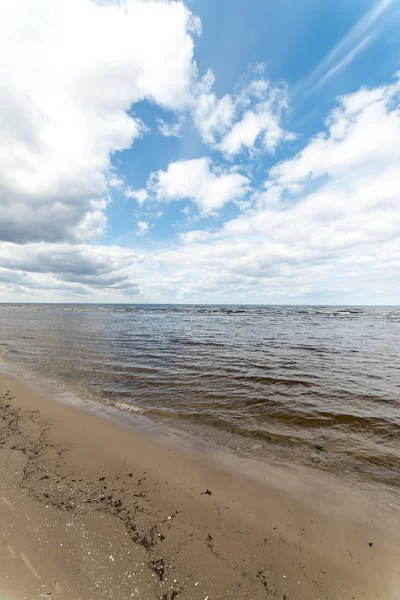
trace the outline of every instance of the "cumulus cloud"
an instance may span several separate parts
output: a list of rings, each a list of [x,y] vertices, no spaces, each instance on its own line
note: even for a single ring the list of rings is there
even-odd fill
[[[249,148],[253,148],[257,139],[262,132],[264,132],[263,145],[266,149],[273,151],[284,135],[283,131],[279,124],[278,120],[271,110],[269,103],[264,103],[256,106],[255,110],[246,111],[241,120],[234,124],[230,131],[224,137],[218,146],[221,151],[229,155],[234,155],[239,153],[242,149]]]
[[[227,94],[218,100],[212,89],[214,82],[214,75],[210,70],[197,85],[193,114],[194,123],[197,127],[204,142],[219,150],[229,157],[236,155],[247,150],[255,149],[257,140],[261,140],[258,148],[273,152],[279,143],[287,139],[291,139],[291,135],[284,131],[281,125],[283,111],[288,108],[287,93],[284,86],[274,86],[262,76],[263,67],[259,66],[255,78],[245,85],[240,86],[235,94]]]
[[[211,144],[216,144],[216,136],[220,136],[226,132],[231,126],[236,112],[235,101],[229,93],[219,100],[211,90],[215,80],[214,75],[210,69],[197,85],[197,92],[194,98],[194,103],[193,116],[194,122],[198,129],[204,142]]]
[[[130,188],[128,188],[125,192],[125,197],[129,199],[133,199],[137,201],[140,205],[144,203],[149,197],[149,195],[146,189],[141,188],[143,189],[134,190]]]
[[[141,297],[164,300],[198,301],[199,296],[205,301],[270,302],[315,300],[321,294],[333,301],[367,301],[386,303],[398,301],[400,274],[400,213],[399,209],[400,191],[400,83],[395,83],[377,88],[363,89],[339,99],[338,105],[327,118],[325,130],[310,140],[297,155],[274,166],[263,188],[256,191],[247,190],[253,204],[237,217],[216,228],[205,231],[198,229],[181,234],[176,246],[137,256],[130,250],[78,244],[74,253],[68,244],[0,244],[0,285],[22,289],[43,285],[44,289],[70,286],[72,294],[88,294],[90,289],[111,290],[123,295],[140,292]],[[240,174],[215,169],[208,158],[191,161],[179,161],[153,176],[151,194],[160,200],[190,198],[204,210],[214,210],[229,198],[241,194],[249,185],[249,180],[229,180],[221,186],[225,193],[219,197],[219,179]]]
[[[255,193],[253,207],[213,232],[192,231],[181,236],[182,245],[157,254],[164,269],[169,268],[179,280],[179,288],[188,299],[202,293],[207,300],[233,299],[240,301],[271,301],[275,298],[304,298],[321,293],[336,300],[341,297],[358,301],[365,298],[384,303],[398,300],[400,275],[400,169],[400,83],[372,89],[363,89],[339,99],[339,104],[327,120],[327,130],[314,137],[296,156],[273,167],[264,189]]]
[[[179,138],[182,134],[183,128],[186,120],[184,115],[181,115],[177,121],[171,123],[167,123],[161,118],[157,118],[156,120],[158,127],[159,132],[165,137],[177,137]]]
[[[346,300],[366,298],[383,302],[398,301],[400,261],[400,143],[400,87],[399,82],[342,96],[327,120],[323,131],[308,141],[297,155],[271,167],[261,188],[255,190],[249,162],[244,175],[231,161],[263,151],[273,153],[280,144],[294,136],[285,130],[286,86],[271,84],[260,66],[231,93],[220,97],[213,91],[214,77],[210,70],[200,81],[193,57],[193,36],[201,31],[199,22],[181,2],[153,0],[129,0],[98,2],[91,0],[36,0],[34,12],[30,0],[0,2],[0,108],[3,119],[0,140],[0,288],[3,299],[19,294],[30,300],[43,289],[50,299],[128,300],[131,296],[153,300],[264,301],[296,299],[343,294]],[[220,225],[181,233],[175,243],[141,255],[118,246],[100,246],[97,241],[107,228],[106,210],[113,190],[118,190],[138,203],[190,201],[183,210],[186,217],[211,216],[231,201],[239,206],[242,214]],[[158,131],[165,136],[180,136],[190,114],[203,142],[230,162],[222,164],[205,157],[171,162],[166,169],[153,172],[142,190],[128,187],[129,173],[120,174],[112,164],[112,157],[148,133],[148,127],[134,113],[135,104],[145,99],[171,113],[170,120],[157,120]],[[371,24],[383,15],[389,0],[381,0],[349,38],[345,38],[311,76],[310,87],[323,83],[324,73],[336,74],[360,51]],[[150,233],[151,215],[132,214],[138,236]]]
[[[271,180],[284,187],[293,184],[303,184],[307,181],[326,175],[340,179],[343,184],[352,182],[363,185],[364,178],[375,174],[384,181],[383,174],[399,166],[399,104],[400,84],[398,79],[394,84],[371,89],[361,88],[357,93],[346,95],[339,99],[339,104],[326,121],[328,131],[315,136],[298,155],[273,167],[270,172]],[[392,193],[396,196],[398,189],[392,187]]]
[[[138,221],[137,224],[137,235],[143,236],[149,232],[149,226],[147,222],[145,221]]]
[[[119,188],[123,186],[124,184],[124,180],[118,176],[112,175],[109,180],[108,183],[108,185],[112,188]]]
[[[223,207],[226,203],[243,197],[249,189],[250,180],[245,176],[237,172],[235,168],[225,170],[216,168],[208,157],[201,158],[170,163],[166,171],[161,170],[152,174],[148,182],[148,189],[152,195],[153,199],[160,201],[169,201],[189,199],[195,203],[204,214],[211,214]],[[137,190],[135,194],[144,195],[143,190]]]
[[[190,244],[200,242],[206,242],[213,238],[212,234],[207,231],[203,230],[194,230],[180,234],[180,240],[186,244]]]
[[[146,126],[129,110],[136,102],[147,99],[167,109],[181,109],[191,101],[191,86],[195,71],[192,34],[199,32],[199,23],[182,3],[151,0],[125,0],[121,2],[95,2],[88,0],[38,0],[33,7],[29,0],[0,3],[0,51],[3,58],[0,65],[0,108],[2,116],[2,134],[0,138],[0,239],[19,242],[68,240],[74,242],[92,239],[104,231],[106,221],[98,201],[106,198],[109,187],[120,185],[118,177],[112,175],[110,159],[112,154],[130,147],[134,141],[146,133]]]

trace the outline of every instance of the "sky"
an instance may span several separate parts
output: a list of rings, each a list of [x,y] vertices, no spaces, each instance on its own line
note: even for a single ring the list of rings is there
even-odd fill
[[[222,303],[249,304],[400,304],[400,0],[189,0],[185,3],[163,0],[3,0],[0,9],[0,302]]]

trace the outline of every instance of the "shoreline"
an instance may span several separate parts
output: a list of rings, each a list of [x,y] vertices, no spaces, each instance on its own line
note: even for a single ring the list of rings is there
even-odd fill
[[[37,597],[78,599],[139,598],[146,600],[197,600],[274,598],[292,600],[375,598],[397,600],[400,576],[396,561],[400,538],[400,501],[383,488],[370,489],[307,467],[268,464],[245,458],[231,460],[232,454],[178,445],[168,437],[158,440],[149,432],[132,430],[90,412],[49,399],[9,374],[0,374],[0,456],[2,471],[0,513],[3,535],[1,551],[2,592],[8,600]]]
[[[38,394],[76,408],[110,420],[122,426],[160,438],[167,438],[169,442],[174,443],[185,450],[195,448],[197,452],[210,450],[213,455],[220,453],[221,449],[226,453],[225,460],[229,461],[241,457],[247,461],[274,464],[279,468],[284,467],[297,468],[301,471],[316,470],[367,487],[387,489],[389,493],[397,494],[400,485],[399,481],[380,475],[376,477],[373,473],[364,471],[362,463],[352,468],[343,464],[330,447],[325,449],[327,436],[321,439],[317,436],[314,445],[297,447],[295,451],[289,446],[282,446],[272,443],[268,435],[268,440],[255,436],[235,432],[207,423],[190,421],[172,414],[166,416],[142,407],[122,402],[108,403],[96,397],[92,397],[88,391],[66,389],[65,383],[58,381],[44,379],[39,373],[28,371],[21,364],[0,359],[0,373],[16,378]],[[323,450],[318,450],[321,445]]]

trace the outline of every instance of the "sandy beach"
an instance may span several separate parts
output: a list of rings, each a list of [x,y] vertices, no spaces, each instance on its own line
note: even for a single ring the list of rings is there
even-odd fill
[[[43,598],[77,600],[101,599],[186,600],[260,599],[301,600],[370,599],[397,600],[400,589],[400,502],[394,491],[384,487],[357,484],[309,468],[263,463],[219,453],[200,452],[117,424],[102,417],[48,398],[11,376],[2,374],[0,378],[0,513],[1,533],[0,556],[0,597],[9,600]]]

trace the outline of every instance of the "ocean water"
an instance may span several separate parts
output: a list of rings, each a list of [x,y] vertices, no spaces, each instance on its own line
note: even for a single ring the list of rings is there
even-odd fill
[[[4,305],[0,307],[0,358],[10,364],[20,365],[26,374],[41,378],[82,398],[113,405],[122,412],[138,413],[192,432],[243,452],[310,465],[359,479],[400,487],[400,307],[219,306],[169,305]]]

